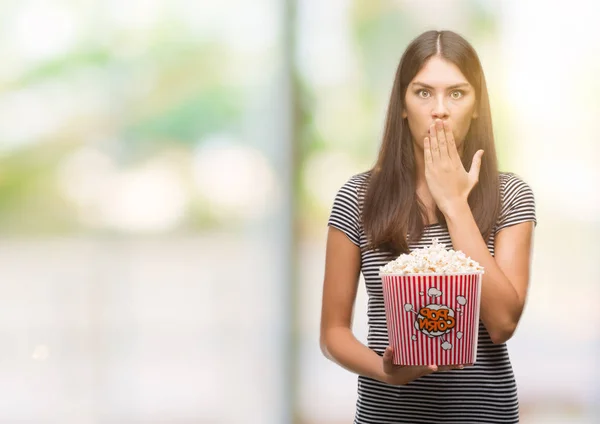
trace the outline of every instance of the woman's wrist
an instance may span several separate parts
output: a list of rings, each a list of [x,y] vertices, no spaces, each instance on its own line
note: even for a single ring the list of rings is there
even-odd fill
[[[388,375],[384,372],[383,363],[383,358],[373,350],[373,355],[375,356],[372,367],[372,375],[367,376],[383,383],[388,383]]]
[[[446,219],[446,221],[450,221],[454,220],[458,217],[462,217],[466,213],[470,213],[471,211],[470,207],[468,203],[467,199],[457,199],[457,200],[447,203],[444,207],[440,209]]]

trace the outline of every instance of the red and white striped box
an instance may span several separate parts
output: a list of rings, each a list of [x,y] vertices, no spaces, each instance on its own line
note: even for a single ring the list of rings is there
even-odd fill
[[[394,350],[393,363],[399,365],[451,365],[472,364],[476,362],[480,308],[482,272],[450,275],[432,274],[408,275],[381,274],[389,341]]]

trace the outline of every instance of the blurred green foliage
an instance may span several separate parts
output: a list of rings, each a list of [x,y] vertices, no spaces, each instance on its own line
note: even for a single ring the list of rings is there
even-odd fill
[[[225,71],[245,62],[224,42],[199,38],[166,15],[135,47],[131,47],[136,34],[100,25],[93,31],[105,31],[103,38],[91,33],[68,54],[32,64],[13,79],[0,81],[4,95],[22,90],[34,90],[48,83],[59,82],[67,90],[63,94],[68,101],[78,101],[76,84],[82,77],[108,100],[108,105],[96,109],[96,115],[67,117],[56,131],[4,151],[0,155],[0,232],[7,234],[59,233],[91,230],[79,217],[78,208],[63,196],[56,179],[61,165],[68,156],[83,146],[92,145],[111,156],[119,169],[126,170],[174,149],[189,158],[178,163],[189,168],[196,148],[214,134],[235,134],[244,140],[244,120],[248,119],[248,93],[252,93],[255,76],[249,72],[246,81]],[[385,110],[396,66],[404,48],[423,26],[423,17],[416,17],[403,2],[357,1],[352,2],[350,17],[350,40],[356,59],[358,86],[352,86],[353,113],[361,117],[359,122],[338,112],[332,115],[337,128],[353,124],[352,130],[326,135],[319,129],[317,112],[324,101],[341,93],[316,86],[296,69],[297,103],[294,109],[297,116],[296,152],[301,172],[295,186],[304,226],[321,221],[327,210],[317,202],[310,188],[305,186],[305,162],[321,154],[342,149],[358,169],[373,163],[379,144]],[[210,210],[210,202],[186,186],[190,199],[186,213],[178,226],[191,231],[219,227],[231,223],[231,217],[222,220]],[[462,9],[466,12],[464,32],[474,39],[494,39],[497,31],[494,14],[479,0],[465,0]],[[494,110],[498,140],[510,139],[510,115],[499,93],[495,93],[498,110]],[[499,152],[503,163],[508,158],[506,145],[499,143]],[[18,5],[4,9],[5,18],[18,11]],[[191,169],[183,169],[181,174],[191,179]],[[268,57],[270,53],[256,55],[256,61]],[[264,63],[266,75],[272,70],[269,63]],[[261,125],[272,125],[267,116]]]

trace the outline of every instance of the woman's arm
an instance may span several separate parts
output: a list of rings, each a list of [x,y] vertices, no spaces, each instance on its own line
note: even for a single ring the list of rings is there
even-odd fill
[[[350,241],[344,233],[336,228],[330,227],[328,232],[321,318],[320,341],[321,349],[325,356],[351,372],[390,384],[398,385],[405,384],[415,379],[438,370],[438,366],[397,366],[392,364],[392,351],[389,347],[382,358],[375,352],[357,340],[351,330],[354,305],[358,286],[360,267],[360,248]]]
[[[495,258],[491,255],[476,224],[468,204],[464,202],[450,208],[445,213],[446,218],[454,249],[463,251],[467,255],[478,262],[486,269],[483,279],[481,299],[481,318],[494,343],[503,343],[511,338],[516,328],[524,308],[529,282],[531,256],[533,241],[534,222],[525,222],[508,227],[497,233],[495,240]]]
[[[481,317],[494,343],[503,343],[511,337],[515,330],[523,310],[529,281],[529,272],[534,222],[520,222],[512,218],[503,223],[504,229],[497,234],[495,245],[495,260],[489,252],[472,214],[467,200],[470,192],[478,182],[483,150],[476,151],[469,172],[465,170],[458,152],[449,121],[437,120],[430,128],[429,136],[424,138],[424,156],[426,181],[431,194],[440,210],[444,213],[454,249],[460,250],[481,264],[485,269],[482,288]],[[514,195],[512,208],[518,212],[519,206],[518,200],[532,197],[525,191]],[[525,203],[525,209],[529,218],[535,217]]]
[[[321,317],[320,340],[321,349],[325,356],[351,372],[383,381],[382,360],[375,352],[357,340],[351,330],[354,305],[358,286],[360,269],[360,248],[351,242],[343,232],[330,226],[328,233],[326,249],[325,274],[324,279]]]

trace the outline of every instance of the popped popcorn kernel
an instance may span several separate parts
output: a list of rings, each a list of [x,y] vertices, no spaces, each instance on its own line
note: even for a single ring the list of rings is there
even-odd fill
[[[446,249],[445,244],[441,243],[435,238],[431,246],[426,247],[413,250],[408,254],[403,254],[394,260],[389,262],[384,266],[380,268],[380,273],[385,274],[412,275],[410,274],[445,274],[474,273],[483,272],[484,268],[480,264],[464,254],[462,251],[457,251],[450,249]]]

